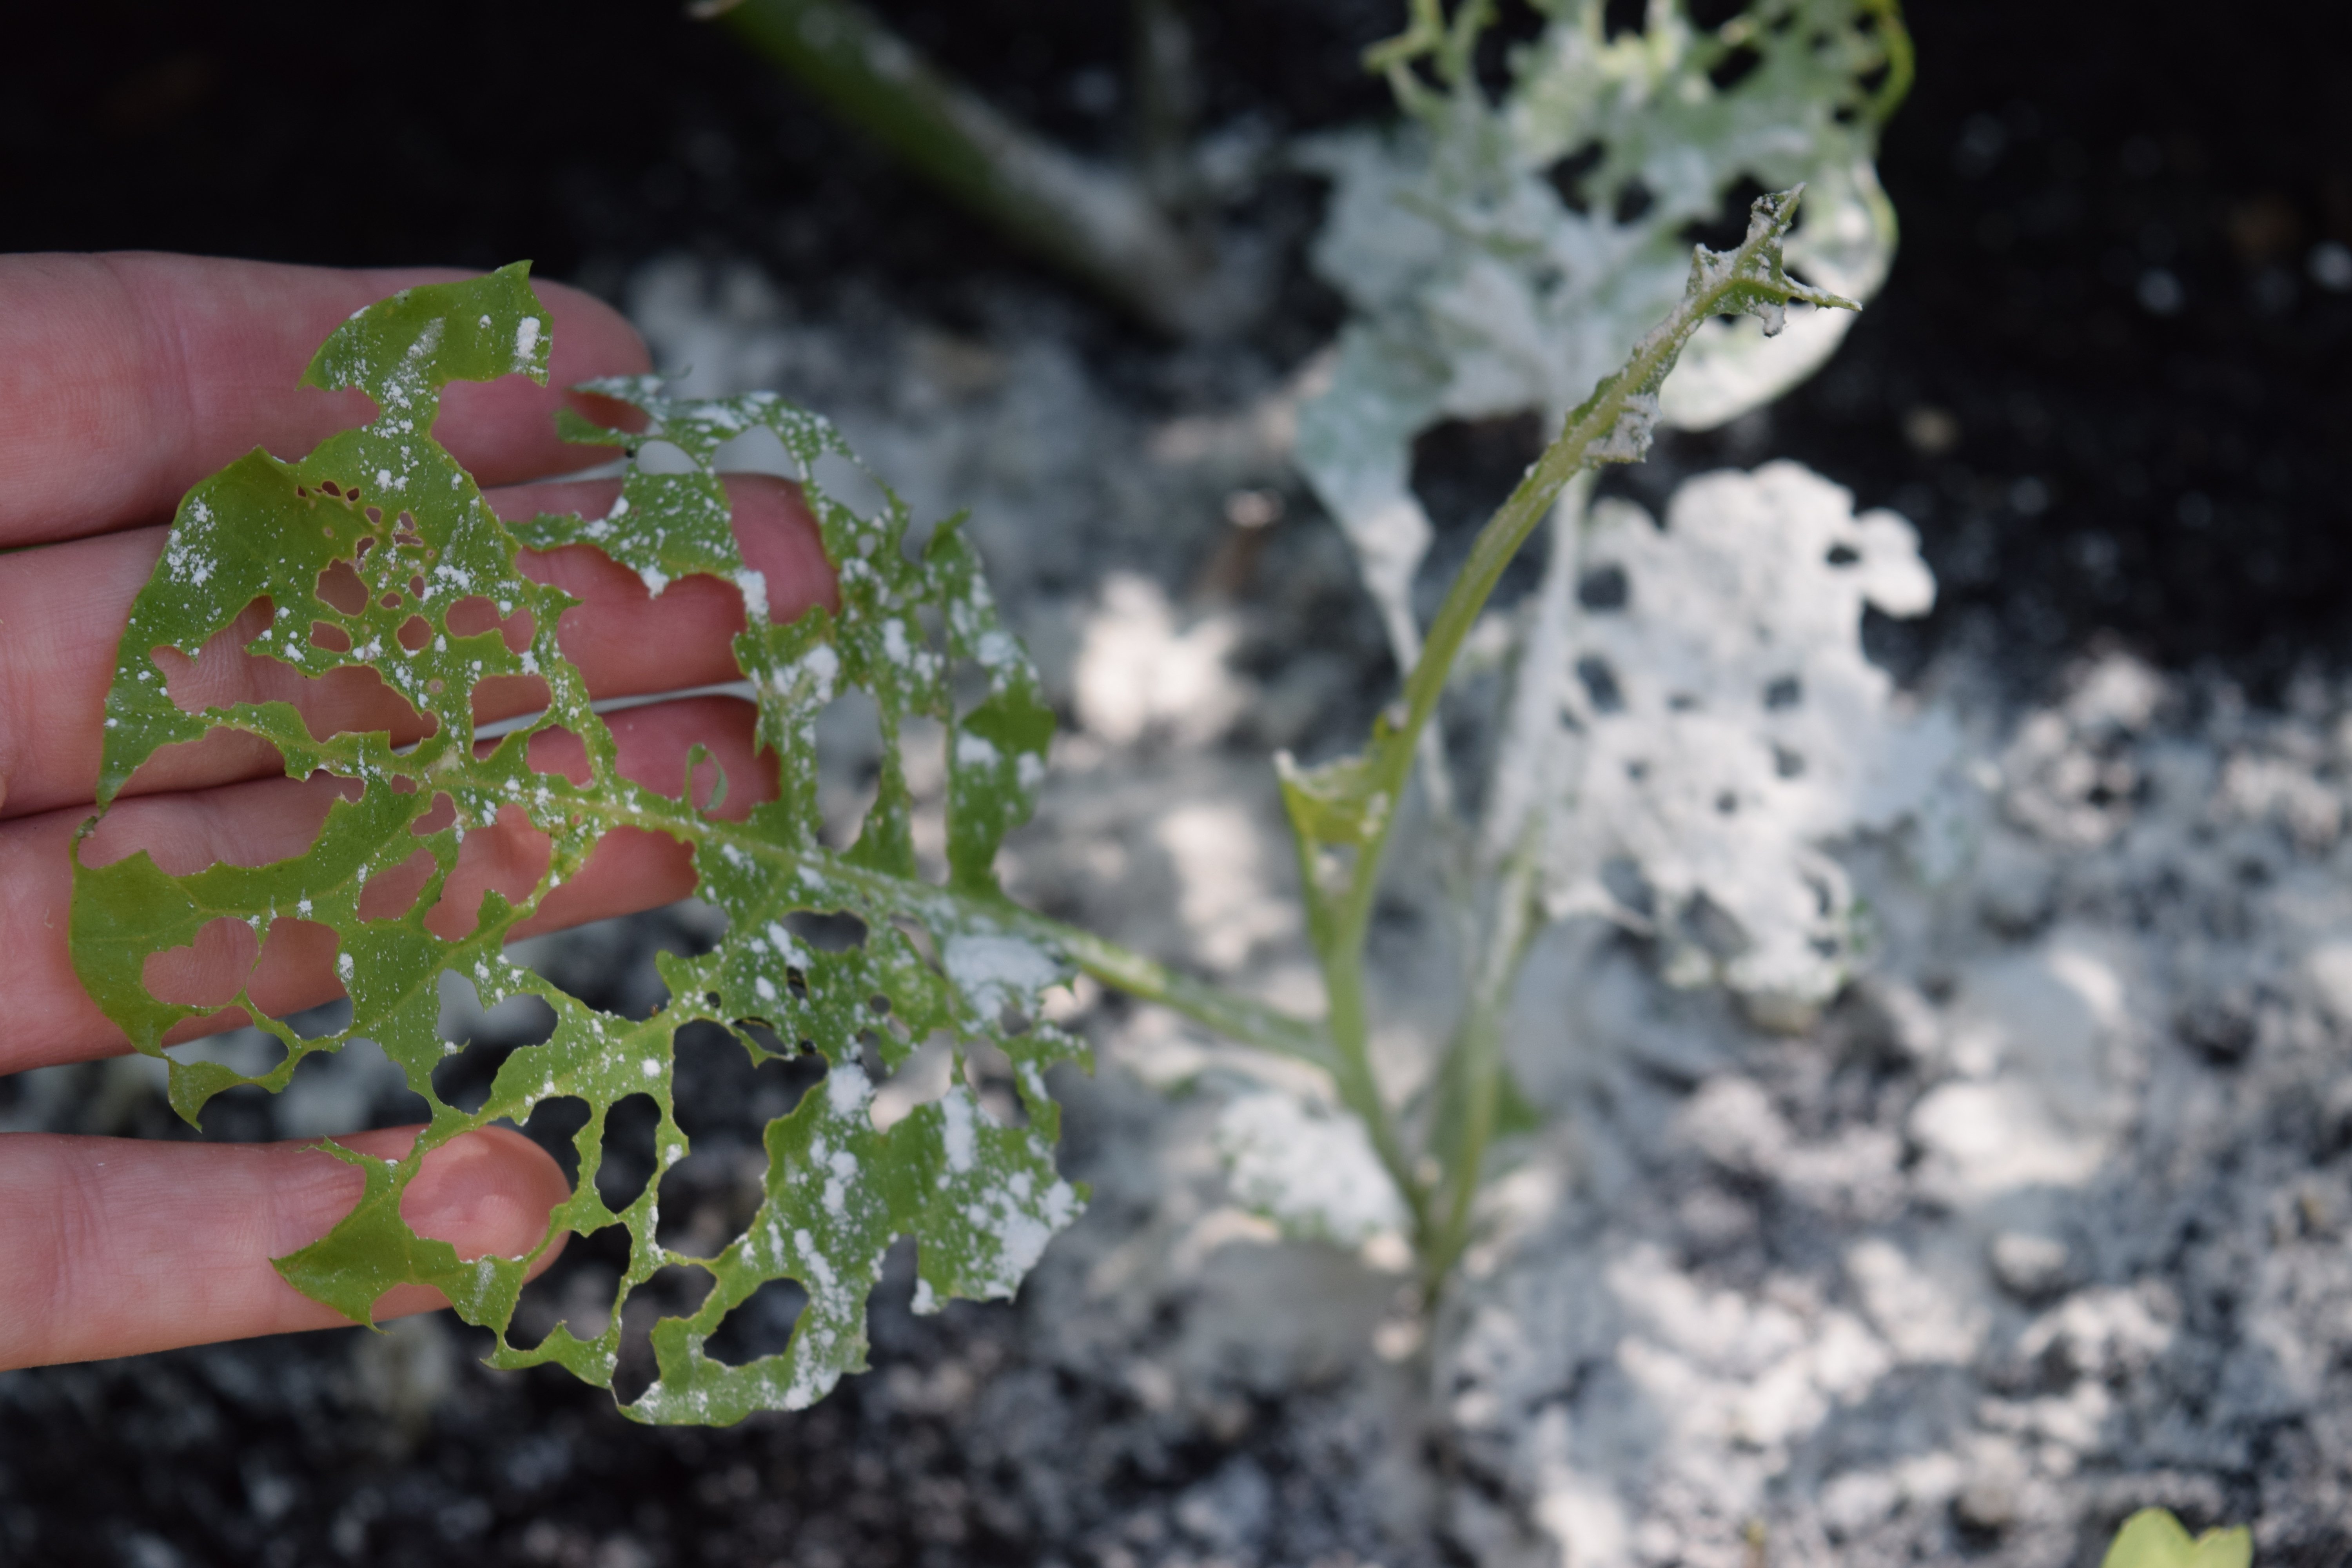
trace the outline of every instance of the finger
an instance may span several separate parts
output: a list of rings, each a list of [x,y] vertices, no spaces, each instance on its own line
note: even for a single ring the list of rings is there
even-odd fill
[[[15,1133],[0,1141],[0,1369],[105,1358],[257,1335],[346,1325],[341,1314],[299,1294],[270,1263],[319,1239],[352,1209],[364,1188],[362,1173],[309,1143],[229,1145]],[[546,1236],[549,1212],[570,1194],[557,1162],[518,1131],[487,1127],[429,1152],[402,1201],[402,1215],[419,1235],[452,1243],[461,1258],[526,1256]],[[382,1159],[404,1156],[420,1129],[413,1127],[353,1134],[335,1142]],[[379,1299],[374,1315],[380,1321],[447,1304],[437,1290],[404,1285]],[[534,1275],[554,1260],[560,1245],[535,1261]]]
[[[82,989],[67,947],[78,810],[0,822],[0,950],[11,957],[0,983],[0,1074],[123,1052],[128,1041]],[[192,794],[144,797],[120,805],[79,851],[93,866],[142,847],[167,872],[183,875],[219,862],[260,866],[301,854],[313,840],[341,781],[278,778]],[[263,1012],[279,1016],[341,997],[332,931],[308,921],[281,918],[259,938],[236,921],[215,921],[195,945],[152,960],[146,981],[162,1000],[224,1008],[244,984]],[[685,761],[693,743],[704,744],[730,784],[719,816],[739,820],[774,792],[773,761],[756,752],[753,705],[724,697],[657,703],[611,716],[622,775],[675,798],[682,793]],[[622,827],[607,834],[581,872],[552,892],[516,938],[657,906],[688,895],[697,885],[688,848],[666,835]],[[457,867],[425,923],[437,937],[457,939],[473,930],[486,889],[518,901],[534,888],[548,866],[547,840],[511,810],[494,826],[467,833]],[[364,920],[404,914],[426,879],[429,856],[373,879],[359,911]],[[586,776],[578,741],[552,731],[535,737],[530,758],[539,770]],[[168,1037],[176,1042],[247,1022],[236,1011],[184,1024]],[[709,774],[698,780],[697,801],[708,800]]]
[[[317,347],[353,311],[408,286],[467,276],[452,269],[343,270],[151,254],[0,256],[0,548],[70,538],[165,519],[188,486],[258,445],[289,458],[371,416],[371,404],[358,392],[328,393],[297,384]],[[595,450],[561,442],[551,418],[576,382],[649,368],[643,342],[618,312],[574,289],[538,283],[551,317],[550,385],[542,388],[520,376],[448,387],[436,434],[486,486],[579,469]]]
[[[163,547],[163,530],[149,528],[0,556],[0,818],[81,805],[91,800],[101,760],[103,703],[130,608]],[[559,642],[598,698],[654,694],[738,679],[730,643],[745,624],[740,591],[707,575],[679,579],[650,600],[639,576],[583,545],[521,558],[524,572],[584,600],[559,622]],[[175,700],[187,709],[284,700],[296,706],[315,735],[386,729],[399,744],[418,737],[417,715],[372,671],[355,667],[313,679],[278,661],[242,653],[263,623],[255,610],[190,662],[169,651],[161,658]],[[833,578],[816,528],[793,486],[757,475],[728,480],[744,561],[766,578],[772,616],[790,621],[814,603],[834,603]],[[197,743],[168,748],[135,774],[129,794],[184,791],[284,772],[276,750],[252,737],[222,731]],[[617,481],[530,485],[491,493],[493,506],[509,519],[558,510],[603,515],[617,492]],[[475,694],[478,723],[544,707],[545,687],[532,678],[486,680]]]

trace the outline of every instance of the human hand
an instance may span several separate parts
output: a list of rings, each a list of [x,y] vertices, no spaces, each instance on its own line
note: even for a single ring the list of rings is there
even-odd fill
[[[349,313],[401,288],[457,275],[442,271],[339,271],[152,255],[0,257],[0,1075],[126,1052],[127,1041],[82,991],[66,946],[76,835],[93,809],[103,700],[131,603],[162,551],[167,521],[184,489],[257,444],[287,458],[372,416],[366,398],[298,386],[311,353]],[[308,1144],[253,1146],[0,1133],[0,1368],[102,1357],[345,1322],[280,1279],[269,1262],[322,1237],[360,1195],[360,1173]],[[593,458],[557,438],[551,416],[567,397],[593,416],[613,411],[561,390],[588,378],[646,369],[646,349],[623,318],[576,290],[540,285],[553,321],[550,387],[516,378],[449,386],[436,435],[476,476],[500,516],[608,509],[618,481],[545,481]],[[174,873],[225,860],[261,865],[301,852],[335,795],[332,780],[288,780],[277,752],[249,738],[220,732],[151,761],[81,852],[94,865],[143,848]],[[744,623],[738,591],[709,578],[683,578],[650,602],[638,577],[584,547],[522,556],[524,571],[583,600],[558,624],[562,646],[598,699],[672,691],[736,679],[730,642]],[[488,1128],[430,1152],[402,1206],[410,1226],[471,1257],[529,1253],[569,1188],[554,1161],[519,1132]],[[287,700],[321,733],[400,728],[406,709],[364,670],[313,681],[241,649],[267,620],[257,607],[192,662],[163,655],[174,698],[189,708]],[[690,745],[702,743],[735,784],[722,815],[739,816],[773,792],[770,763],[756,753],[751,704],[709,697],[656,702],[611,716],[624,774],[676,795]],[[653,907],[693,890],[688,852],[667,837],[617,831],[517,936]],[[744,559],[765,576],[780,620],[832,597],[832,576],[814,526],[789,485],[748,478],[730,484]],[[200,942],[172,973],[175,994],[234,995],[241,983],[274,1016],[340,997],[329,948],[297,933],[260,951]],[[530,830],[500,825],[457,872],[436,911],[470,910],[508,868],[544,861]],[[543,707],[535,681],[511,680],[476,693],[485,721]],[[380,1156],[404,1153],[417,1128],[362,1132],[337,1142]],[[404,1286],[378,1300],[378,1320],[442,1306],[437,1292]],[[247,1022],[234,1008],[174,1030],[173,1043]]]

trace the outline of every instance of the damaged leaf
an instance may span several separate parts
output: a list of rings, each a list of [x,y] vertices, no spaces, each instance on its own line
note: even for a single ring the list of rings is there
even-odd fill
[[[1663,529],[1631,502],[1602,500],[1582,532],[1582,578],[1611,583],[1612,605],[1568,617],[1547,688],[1559,697],[1542,718],[1553,730],[1520,816],[1501,815],[1486,825],[1499,851],[1533,824],[1540,838],[1541,895],[1549,914],[1597,913],[1657,938],[1667,979],[1685,984],[1720,983],[1765,1008],[1802,1009],[1825,1002],[1849,976],[1858,953],[1854,899],[1845,870],[1819,846],[1858,831],[1889,829],[1920,807],[1958,751],[1958,733],[1941,711],[1907,721],[1894,707],[1894,681],[1864,656],[1861,635],[1865,609],[1914,617],[1931,607],[1935,590],[1910,524],[1890,510],[1854,513],[1851,494],[1796,464],[1780,461],[1750,474],[1725,471],[1691,479],[1675,492]]]
[[[1481,419],[1533,411],[1555,422],[1619,363],[1680,296],[1691,247],[1740,190],[1807,189],[1807,221],[1786,240],[1787,261],[1817,287],[1864,300],[1883,283],[1895,247],[1895,216],[1874,174],[1877,129],[1908,85],[1911,55],[1894,0],[1759,0],[1716,27],[1698,25],[1682,0],[1650,0],[1643,26],[1611,33],[1605,0],[1538,0],[1549,19],[1540,37],[1510,53],[1511,85],[1493,102],[1472,68],[1475,41],[1493,7],[1465,0],[1448,23],[1437,0],[1416,0],[1413,28],[1371,56],[1388,73],[1408,118],[1394,132],[1348,131],[1312,142],[1305,160],[1333,181],[1331,205],[1312,260],[1353,307],[1325,391],[1301,407],[1297,460],[1350,541],[1402,659],[1413,654],[1407,591],[1429,543],[1429,522],[1409,484],[1412,438],[1444,418]],[[1823,363],[1841,340],[1850,318],[1826,310],[1706,323],[1695,331],[1654,412],[1672,425],[1706,429],[1770,401]]]
[[[593,385],[643,412],[645,429],[623,433],[569,418],[567,434],[630,454],[620,501],[604,516],[503,524],[430,430],[447,382],[547,374],[548,319],[519,264],[481,279],[409,289],[353,316],[319,351],[307,383],[366,391],[383,413],[291,463],[256,450],[188,492],[158,568],[135,602],[107,700],[101,814],[158,749],[228,729],[275,745],[290,777],[341,780],[341,794],[308,851],[275,864],[167,874],[144,852],[76,868],[71,952],[88,991],[144,1054],[162,1056],[166,1030],[216,1008],[159,1001],[142,981],[147,959],[232,919],[267,942],[290,921],[326,927],[351,1005],[348,1024],[309,1037],[238,994],[232,1002],[285,1047],[277,1068],[250,1077],[216,1063],[171,1061],[171,1101],[192,1121],[212,1096],[240,1083],[281,1090],[307,1056],[374,1040],[432,1110],[411,1154],[392,1163],[323,1145],[366,1177],[361,1204],[321,1241],[278,1262],[297,1288],[362,1323],[385,1289],[429,1284],[498,1338],[491,1365],[555,1363],[609,1387],[628,1295],[666,1266],[705,1271],[712,1284],[698,1310],[653,1326],[658,1379],[625,1410],[641,1421],[729,1423],[756,1409],[802,1407],[864,1363],[866,1300],[895,1237],[919,1243],[917,1306],[1010,1294],[1084,1197],[1055,1170],[1057,1114],[1044,1073],[1083,1049],[1041,1017],[1039,994],[1068,978],[1067,960],[997,892],[992,863],[1005,832],[1027,817],[1054,724],[1024,649],[999,623],[971,545],[953,519],[912,548],[907,508],[892,494],[866,516],[825,492],[817,464],[851,457],[828,424],[764,394],[705,403],[670,399],[650,377]],[[779,763],[780,797],[727,823],[683,800],[621,777],[613,738],[555,638],[569,596],[520,573],[517,550],[588,543],[637,572],[652,593],[691,573],[735,584],[748,617],[733,652],[759,702],[759,740]],[[566,1097],[585,1102],[577,1191],[552,1214],[548,1237],[622,1226],[630,1252],[604,1333],[583,1341],[561,1325],[532,1345],[508,1337],[531,1257],[469,1259],[408,1229],[398,1206],[425,1152],[467,1131]],[[506,956],[508,935],[617,827],[662,834],[691,847],[701,896],[726,916],[726,933],[702,956],[660,958],[668,1000],[642,1021],[598,1010]],[[822,1057],[824,1079],[766,1128],[762,1200],[744,1234],[710,1257],[684,1256],[656,1240],[661,1175],[689,1151],[671,1110],[675,1037],[695,1022],[723,1027],[757,1060],[793,1051]],[[380,731],[315,737],[287,702],[184,711],[167,692],[157,650],[194,654],[257,603],[269,616],[246,650],[310,676],[369,666],[426,721],[413,742]],[[764,584],[740,556],[713,458],[722,442],[759,427],[791,453],[838,577],[840,607],[773,622]],[[442,976],[467,981],[484,1009],[528,994],[553,1010],[553,1036],[507,1057],[483,1105],[468,1113],[435,1092]],[[851,689],[868,693],[883,717],[880,795],[847,850],[822,843],[814,790],[815,716]],[[426,929],[467,837],[502,818],[547,836],[549,864],[520,899],[487,892],[463,937]],[[899,723],[933,721],[946,747],[946,883],[919,874]],[[738,1367],[705,1355],[703,1344],[762,1283],[789,1278],[808,1296],[786,1349]],[[658,1107],[656,1171],[637,1199],[615,1212],[595,1186],[611,1107],[641,1093]],[[877,1129],[867,1059],[891,1072],[935,1038],[954,1043],[946,1092]],[[542,679],[549,707],[500,738],[477,741],[472,693],[487,679]],[[964,1054],[984,1047],[1009,1058],[1023,1117],[1001,1122],[966,1085]],[[431,863],[423,891],[404,914],[362,913],[365,888],[422,851]],[[450,612],[470,599],[530,620],[527,644],[451,629]],[[585,748],[587,782],[530,765],[531,739],[563,731]],[[803,938],[807,915],[863,931],[838,951]],[[329,572],[356,574],[365,596],[325,595]],[[656,472],[635,460],[654,442],[667,448]]]

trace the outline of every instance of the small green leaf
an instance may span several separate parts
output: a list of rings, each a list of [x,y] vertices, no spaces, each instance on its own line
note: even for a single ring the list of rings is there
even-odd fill
[[[343,1027],[308,1038],[240,994],[233,1002],[286,1047],[280,1065],[251,1078],[214,1064],[171,1062],[173,1104],[193,1121],[212,1095],[240,1083],[282,1089],[304,1058],[362,1037],[377,1041],[432,1112],[412,1153],[393,1163],[330,1148],[366,1176],[362,1201],[327,1237],[278,1263],[291,1283],[359,1322],[394,1285],[428,1284],[498,1336],[492,1365],[555,1363],[609,1386],[627,1296],[666,1265],[700,1267],[715,1282],[698,1312],[653,1328],[658,1380],[626,1411],[650,1422],[731,1422],[756,1409],[803,1406],[865,1363],[865,1302],[895,1237],[918,1240],[918,1306],[1009,1294],[1085,1199],[1054,1167],[1058,1120],[1045,1073],[1084,1048],[1040,1018],[1040,993],[1068,979],[1068,964],[998,892],[992,866],[1003,834],[1027,817],[1054,725],[1025,651],[998,621],[975,554],[952,519],[910,553],[908,511],[894,494],[867,517],[825,492],[818,460],[852,458],[828,423],[766,395],[705,402],[670,399],[652,377],[598,382],[591,389],[638,407],[646,428],[624,433],[566,415],[565,434],[629,453],[620,500],[603,518],[546,517],[509,528],[430,431],[448,381],[547,374],[548,318],[518,264],[485,278],[410,289],[353,316],[319,351],[309,382],[366,391],[383,412],[290,464],[257,450],[188,492],[156,571],[135,602],[107,700],[101,810],[158,749],[229,729],[275,745],[290,777],[347,781],[309,850],[278,864],[165,874],[144,852],[76,870],[71,952],[93,999],[151,1056],[172,1026],[212,1009],[159,1002],[142,983],[146,960],[227,918],[268,941],[283,921],[329,927],[352,1008]],[[682,800],[620,777],[614,741],[555,637],[569,596],[520,574],[517,549],[590,544],[639,574],[651,593],[696,573],[735,584],[747,606],[734,657],[758,694],[760,742],[778,758],[781,795],[739,825],[714,819],[723,779],[696,805],[694,752]],[[727,931],[709,953],[659,960],[669,1000],[644,1021],[601,1012],[505,956],[506,940],[615,827],[663,834],[691,848],[701,896],[727,916]],[[763,1035],[823,1057],[826,1078],[767,1128],[764,1197],[744,1235],[711,1257],[688,1257],[656,1241],[661,1175],[689,1152],[671,1109],[676,1033],[698,1021],[727,1028],[758,1061]],[[567,1096],[586,1102],[578,1186],[531,1255],[469,1260],[408,1228],[398,1205],[427,1152],[465,1132]],[[379,731],[315,737],[288,703],[183,710],[166,692],[156,650],[194,651],[259,601],[271,614],[246,650],[310,677],[367,665],[426,722],[413,744]],[[765,584],[740,558],[713,456],[727,439],[765,428],[791,453],[839,582],[840,608],[774,623]],[[605,1331],[584,1342],[560,1326],[533,1346],[507,1337],[529,1264],[561,1235],[623,1226],[631,1252]],[[467,979],[483,1008],[531,994],[554,1012],[552,1037],[510,1052],[479,1110],[463,1112],[435,1092],[441,976]],[[819,838],[814,730],[819,710],[853,687],[874,698],[885,746],[881,797],[854,848],[836,854]],[[548,870],[519,900],[486,893],[469,935],[445,939],[425,927],[470,833],[508,816],[550,837]],[[866,1058],[894,1071],[933,1037],[1008,1057],[1024,1117],[1001,1124],[954,1071],[945,1094],[878,1130]],[[899,724],[927,718],[944,734],[948,879],[918,875]],[[810,1301],[783,1352],[735,1367],[703,1354],[708,1337],[764,1282],[791,1278]],[[657,1171],[626,1209],[610,1210],[594,1185],[611,1106],[641,1092],[658,1106]],[[520,675],[546,683],[548,709],[494,742],[476,743],[471,694],[482,679]],[[423,851],[432,864],[423,893],[405,913],[361,918],[365,886]],[[450,630],[449,612],[469,599],[530,619],[529,646]],[[584,743],[588,783],[530,767],[530,741],[557,730]],[[816,949],[794,932],[805,915],[853,916],[864,936],[842,951]],[[321,589],[326,571],[355,573],[365,596],[339,607]],[[653,441],[685,454],[652,473],[634,460]]]
[[[2158,1507],[2138,1510],[2124,1522],[2102,1561],[2102,1568],[2248,1568],[2252,1561],[2251,1533],[2245,1527],[2209,1530],[2193,1539],[2172,1513]]]

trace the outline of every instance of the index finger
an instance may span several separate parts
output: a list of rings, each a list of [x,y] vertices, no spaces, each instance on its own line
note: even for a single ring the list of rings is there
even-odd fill
[[[281,457],[299,457],[329,434],[369,418],[370,402],[358,392],[328,393],[297,384],[318,345],[352,312],[404,288],[466,275],[442,268],[345,270],[142,253],[0,257],[0,548],[62,540],[166,519],[187,487],[258,445]],[[643,341],[617,311],[575,289],[536,283],[551,316],[551,384],[543,388],[520,376],[448,387],[436,436],[487,487],[583,468],[593,451],[560,440],[552,418],[572,384],[595,376],[639,373],[650,365]]]

